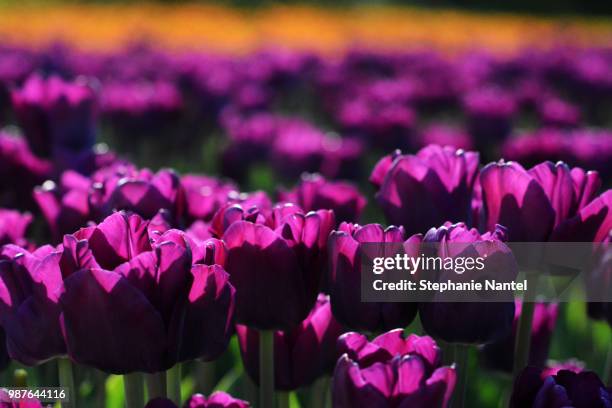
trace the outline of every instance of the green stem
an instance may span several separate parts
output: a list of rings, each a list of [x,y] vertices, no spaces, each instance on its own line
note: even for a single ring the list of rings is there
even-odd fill
[[[164,398],[166,397],[166,376],[165,372],[159,372],[151,374],[145,374],[145,381],[147,389],[148,395],[148,400],[154,399],[159,397]]]
[[[274,346],[273,342],[274,338],[274,331],[262,331],[258,334],[260,335],[259,342],[260,374],[259,378],[260,384],[260,408],[274,408]]]
[[[279,392],[277,396],[278,404],[278,408],[289,408],[290,404],[289,405],[290,392]]]
[[[609,345],[606,358],[603,374],[603,383],[609,386],[611,382],[612,378],[612,341]]]
[[[126,408],[140,408],[144,407],[144,384],[143,375],[138,372],[134,372],[136,373],[124,374],[123,377],[125,397],[125,402]]]
[[[455,347],[455,355],[457,371],[458,371],[457,386],[453,399],[453,407],[458,408],[463,408],[465,404],[468,380],[469,362],[469,345],[456,344]]]
[[[166,372],[166,393],[168,398],[174,402],[177,406],[181,406],[181,363],[177,364]]]
[[[513,378],[526,366],[528,365],[531,339],[532,324],[535,307],[535,298],[537,290],[537,276],[533,276],[527,275],[527,279],[528,287],[526,292],[523,297],[521,315],[519,320],[518,329],[515,341],[513,373]]]
[[[69,402],[62,402],[62,407],[65,408],[76,407],[77,392],[75,388],[72,362],[67,358],[59,358],[58,362],[59,382],[61,387],[66,388]]]
[[[210,394],[214,388],[215,370],[215,361],[209,362],[196,361],[196,381],[197,387],[196,389],[206,395]]]
[[[325,376],[318,379],[312,386],[310,392],[309,408],[318,408],[325,407],[326,399],[328,395],[328,390],[330,382],[328,377]]]

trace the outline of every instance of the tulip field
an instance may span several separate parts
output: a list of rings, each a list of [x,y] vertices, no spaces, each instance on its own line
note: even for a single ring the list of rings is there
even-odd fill
[[[612,408],[612,20],[601,18],[552,18],[393,7],[355,7],[345,10],[298,6],[239,9],[209,5],[77,5],[0,6],[0,407],[189,408],[507,408]],[[387,254],[391,246],[423,251],[435,244],[435,256],[453,259],[473,252],[494,266],[493,277],[506,272],[536,287],[541,270],[554,270],[544,260],[526,269],[509,248],[527,244],[587,243],[594,248],[583,260],[577,297],[550,299],[528,290],[499,301],[365,301],[363,287],[366,253]]]

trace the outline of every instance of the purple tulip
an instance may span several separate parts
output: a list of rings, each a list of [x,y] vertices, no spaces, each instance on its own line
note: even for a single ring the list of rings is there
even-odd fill
[[[319,171],[324,161],[325,153],[325,146],[326,138],[323,132],[306,122],[296,119],[284,121],[278,125],[276,138],[272,147],[272,163],[278,174],[284,177],[299,176],[303,171],[314,172]]]
[[[344,325],[353,330],[363,330],[371,332],[383,331],[395,327],[406,327],[414,318],[417,311],[416,304],[404,302],[398,303],[361,302],[361,257],[364,256],[362,244],[371,243],[380,243],[382,253],[388,243],[404,243],[404,231],[402,227],[391,226],[384,230],[380,224],[370,224],[363,226],[343,222],[329,237],[329,253],[331,269],[329,273],[327,285],[331,298],[332,310],[336,319]],[[422,237],[418,235],[414,235],[405,242],[418,243]]]
[[[13,90],[12,95],[12,101],[15,112],[20,125],[23,129],[31,149],[37,154],[44,157],[54,156],[66,150],[76,152],[91,149],[95,142],[96,108],[96,94],[90,85],[82,81],[66,82],[55,76],[46,79],[34,74],[24,84],[22,88]]]
[[[562,131],[555,129],[543,129],[531,134],[526,134],[516,138],[509,139],[502,147],[503,156],[508,159],[517,161],[527,166],[532,166],[545,161],[562,161],[571,165],[595,170],[599,172],[604,180],[608,180],[612,175],[612,168],[608,165],[612,159],[612,133],[605,130],[581,129],[570,131]]]
[[[441,366],[441,352],[434,340],[427,336],[422,337],[412,334],[406,338],[401,328],[380,335],[370,343],[365,336],[357,333],[346,333],[338,339],[339,352],[344,353],[337,362],[332,383],[332,394],[334,407],[338,408],[363,406],[380,408],[387,407],[447,407],[457,379],[454,367]]]
[[[341,105],[336,115],[339,123],[344,133],[359,136],[368,144],[386,149],[392,149],[396,148],[405,149],[411,147],[416,121],[416,114],[412,109],[401,103],[381,103],[362,96],[348,99]]]
[[[510,294],[507,301],[489,302],[484,309],[482,302],[454,302],[442,301],[435,297],[427,302],[419,303],[419,315],[425,331],[434,337],[450,343],[483,344],[498,340],[511,331],[515,313],[515,304]],[[448,223],[440,228],[432,228],[425,236],[422,242],[439,244],[437,250],[440,257],[475,256],[484,258],[485,271],[495,271],[497,281],[508,282],[514,280],[518,273],[518,267],[511,251],[504,243],[506,236],[506,229],[497,225],[493,231],[481,235],[476,229],[469,229],[462,223],[452,225]],[[456,282],[473,279],[469,274],[457,275],[454,270],[440,272],[437,280],[443,282],[450,279]]]
[[[31,253],[20,247],[11,244],[3,246],[0,255],[0,325],[5,331],[8,354],[13,359],[27,365],[35,365],[66,353],[66,348],[60,328],[60,309],[59,298],[63,288],[62,277],[59,264],[61,253],[48,246],[44,246]]]
[[[545,126],[560,127],[565,127],[569,128],[578,126],[581,119],[580,109],[574,105],[561,99],[555,98],[548,98],[540,103],[538,107],[538,112],[543,125]]]
[[[56,240],[60,239],[62,235],[85,226],[88,221],[98,222],[115,210],[129,210],[151,220],[161,210],[167,210],[174,226],[180,218],[183,210],[184,195],[179,178],[173,170],[163,170],[153,173],[147,169],[139,170],[129,164],[117,163],[108,167],[100,169],[89,177],[82,176],[75,172],[68,171],[63,173],[58,186],[51,182],[43,184],[42,188],[37,189],[34,196]]]
[[[357,222],[366,204],[366,199],[359,191],[356,186],[348,182],[334,181],[328,181],[323,177],[317,174],[306,174],[302,176],[300,184],[291,191],[282,191],[278,194],[281,201],[295,203],[306,211],[310,211],[322,209],[333,209],[337,221]]]
[[[217,210],[229,202],[228,196],[232,194],[237,196],[238,192],[237,187],[232,183],[222,181],[212,177],[189,174],[181,177],[181,185],[185,192],[185,217],[190,221],[201,220],[209,222]]]
[[[324,295],[320,294],[314,307],[304,321],[295,327],[286,331],[275,331],[274,336],[274,351],[275,377],[274,384],[276,389],[285,391],[297,389],[312,384],[317,378],[326,373],[331,373],[338,356],[336,352],[336,340],[344,331],[342,326],[334,319],[328,298]],[[259,385],[259,333],[255,330],[242,325],[237,325],[237,332],[243,363],[250,377]]]
[[[516,162],[501,162],[488,164],[481,172],[480,179],[482,189],[485,218],[484,229],[491,230],[498,224],[508,227],[510,241],[519,242],[540,242],[559,239],[558,235],[568,230],[569,226],[580,222],[580,213],[593,211],[593,206],[605,199],[605,194],[594,199],[601,182],[596,172],[586,172],[579,168],[570,169],[565,163],[544,162],[527,171]],[[599,225],[588,225],[594,229]]]
[[[403,226],[408,234],[423,233],[433,225],[440,225],[446,221],[471,223],[471,201],[473,188],[479,165],[478,153],[459,150],[449,147],[431,145],[422,149],[415,155],[403,155],[397,152],[380,160],[373,171],[370,180],[379,190],[375,196],[390,223]]]
[[[100,100],[100,109],[103,115],[110,119],[114,125],[119,125],[127,131],[138,132],[152,132],[158,130],[160,126],[169,121],[177,118],[183,106],[183,101],[180,92],[172,82],[161,80],[146,82],[140,81],[110,81],[103,84]]]
[[[15,210],[3,209],[0,208],[0,245],[9,244],[15,244],[19,246],[26,246],[27,242],[25,235],[27,229],[32,220],[32,215],[28,213],[23,214]]]
[[[212,360],[225,350],[233,330],[234,290],[225,271],[218,265],[192,264],[192,252],[184,233],[174,229],[158,234],[148,232],[148,223],[138,216],[119,212],[110,216],[97,226],[86,228],[64,238],[61,266],[65,289],[60,298],[62,311],[61,322],[69,356],[76,362],[114,373],[126,373],[134,371],[154,372],[166,370],[177,363],[194,359]]]
[[[435,124],[429,126],[423,130],[419,137],[419,145],[422,147],[432,144],[443,146],[452,146],[458,149],[463,149],[468,150],[473,149],[473,143],[469,134],[459,128],[455,128],[448,126]]]
[[[23,139],[4,132],[0,132],[0,180],[2,180],[2,186],[0,189],[2,196],[2,205],[20,208],[34,208],[35,205],[32,199],[32,189],[43,182],[51,176],[53,167],[51,163],[35,156],[30,150],[27,144]]]
[[[537,367],[544,367],[547,360],[550,343],[556,323],[558,312],[558,304],[536,303],[532,324],[531,338],[528,364]],[[521,301],[515,299],[515,314],[512,332],[505,336],[501,339],[492,343],[486,344],[482,350],[482,354],[486,365],[490,368],[507,372],[511,372],[514,360],[514,354],[515,338],[519,320],[521,315],[522,305]]]
[[[585,371],[585,364],[581,361],[574,359],[570,359],[570,360],[558,362],[552,361],[542,370],[541,375],[543,379],[547,377],[556,375],[559,371],[563,370],[570,371],[575,373],[579,373]]]
[[[591,371],[574,372],[569,370],[561,370],[554,374],[543,377],[543,369],[528,366],[515,379],[510,405],[513,408],[533,407],[538,408],[551,407],[555,408],[570,407],[582,408],[603,407],[609,406],[612,401],[612,392],[606,387],[595,373]]]
[[[286,330],[299,324],[308,314],[315,303],[323,270],[326,264],[326,253],[327,239],[335,222],[332,210],[321,210],[304,214],[299,207],[289,204],[275,206],[267,216],[256,207],[245,210],[239,205],[232,206],[225,210],[220,224],[223,232],[222,238],[227,243],[228,253],[225,267],[236,290],[236,321],[241,324],[262,330]]]
[[[237,399],[226,393],[221,391],[217,391],[206,397],[201,394],[194,394],[187,400],[183,406],[183,408],[247,408],[251,405],[246,401]],[[156,398],[148,402],[145,408],[177,408],[176,404],[167,398]]]
[[[468,129],[474,140],[475,145],[481,150],[502,141],[510,134],[512,126],[512,119],[516,111],[516,104],[512,96],[496,88],[485,88],[476,90],[469,93],[464,97],[463,106],[468,119]]]

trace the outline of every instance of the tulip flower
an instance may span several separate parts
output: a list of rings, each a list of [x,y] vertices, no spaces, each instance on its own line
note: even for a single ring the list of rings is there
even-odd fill
[[[390,243],[404,243],[404,231],[402,227],[391,226],[385,229],[380,224],[370,224],[363,226],[355,224],[341,223],[337,230],[332,232],[329,238],[329,253],[331,269],[329,274],[327,283],[334,317],[344,325],[353,330],[363,330],[373,332],[387,330],[393,327],[405,327],[414,319],[417,309],[416,304],[406,303],[361,302],[361,259],[364,255],[362,245],[367,244],[379,244],[382,254]],[[406,243],[418,243],[422,239],[418,234],[407,239]]]
[[[432,144],[443,146],[452,146],[456,148],[468,150],[473,149],[473,143],[468,133],[460,129],[442,125],[431,125],[422,131],[419,137],[419,145],[422,147]]]
[[[334,213],[329,210],[321,210],[304,214],[299,207],[291,204],[276,205],[267,216],[256,207],[246,211],[238,204],[215,216],[222,215],[221,226],[222,237],[228,249],[225,267],[237,292],[236,302],[236,321],[241,324],[264,330],[286,330],[299,324],[309,313],[316,300],[326,253],[327,238],[334,224]]]
[[[550,343],[556,323],[558,312],[558,305],[554,304],[537,303],[535,307],[532,325],[528,364],[533,366],[540,367],[544,367],[547,360]],[[486,365],[490,368],[507,372],[511,372],[513,367],[515,338],[522,307],[522,302],[516,299],[515,304],[515,313],[512,332],[497,341],[485,345],[482,350],[482,355]]]
[[[11,244],[3,246],[0,255],[0,324],[6,333],[6,344],[9,357],[26,365],[36,365],[55,357],[65,355],[66,348],[60,327],[60,308],[59,299],[62,289],[62,277],[59,264],[61,253],[49,246],[44,246],[31,253],[20,247]]]
[[[25,246],[27,243],[25,236],[26,231],[32,219],[31,214],[27,213],[23,214],[14,210],[0,209],[0,245],[8,244],[11,243],[20,246]]]
[[[311,384],[320,376],[326,373],[331,373],[338,356],[336,352],[336,340],[344,332],[343,328],[333,317],[328,297],[320,294],[314,307],[306,318],[296,327],[289,330],[274,332],[274,357],[275,389],[285,391],[294,390]],[[258,332],[243,325],[237,325],[237,332],[243,363],[250,377],[258,384],[259,380],[259,337]]]
[[[595,373],[591,371],[582,371],[577,373],[569,370],[561,370],[554,374],[543,377],[543,368],[527,367],[515,378],[510,404],[511,408],[531,407],[535,408],[554,407],[574,407],[578,408],[597,407],[606,407],[612,399],[612,392],[606,387]]]
[[[382,208],[388,221],[393,224],[403,226],[408,234],[424,233],[433,225],[440,225],[446,221],[471,223],[471,198],[479,164],[479,155],[474,152],[466,152],[449,147],[431,145],[422,149],[415,155],[402,155],[397,152],[380,160],[373,171],[370,180],[378,189],[376,200]]]
[[[553,237],[567,230],[569,224],[581,223],[579,214],[593,210],[593,206],[604,205],[600,200],[605,200],[605,194],[595,199],[596,194],[601,182],[596,172],[586,172],[579,168],[570,169],[566,164],[559,162],[555,164],[546,161],[526,171],[519,163],[502,161],[488,165],[481,171],[480,178],[482,189],[485,218],[484,229],[492,229],[497,223],[508,227],[509,241],[522,242],[539,242],[561,239]],[[597,230],[599,225],[590,225]],[[590,210],[583,210],[588,206]]]
[[[496,143],[504,140],[511,132],[513,115],[516,113],[516,104],[512,96],[496,88],[487,88],[473,91],[464,96],[463,105],[468,121],[468,130],[474,139],[475,144],[480,150],[488,148]]]
[[[181,177],[181,185],[185,192],[185,215],[191,223],[196,220],[210,221],[217,210],[228,202],[228,195],[233,194],[238,194],[236,185],[230,183],[226,183],[212,177],[193,175],[187,175]]]
[[[36,154],[45,157],[54,156],[66,150],[76,152],[91,149],[95,142],[96,96],[90,84],[80,80],[73,82],[65,82],[61,78],[54,76],[45,79],[37,75],[32,75],[27,79],[22,88],[13,90],[12,95],[12,102],[19,124],[23,128],[30,147]]]
[[[570,131],[561,131],[557,129],[542,129],[536,132],[519,135],[518,137],[509,139],[501,146],[503,158],[516,161],[526,166],[533,166],[545,161],[562,161],[570,165],[598,171],[604,180],[608,180],[612,174],[609,163],[612,158],[612,132],[602,129],[587,129],[582,128]]]
[[[581,119],[580,109],[576,106],[564,100],[556,98],[548,98],[540,103],[538,107],[538,111],[541,120],[544,126],[559,127],[574,127],[578,125]]]
[[[322,209],[333,209],[337,221],[357,222],[366,204],[366,200],[360,193],[356,186],[346,182],[328,181],[323,177],[317,174],[303,174],[300,184],[291,191],[280,192],[279,197],[281,201],[290,202],[295,203],[306,211],[310,211]]]
[[[229,277],[220,265],[192,264],[192,252],[183,233],[176,230],[169,230],[158,236],[150,238],[145,221],[137,215],[130,215],[120,212],[107,217],[99,226],[86,228],[65,237],[61,263],[65,289],[61,295],[62,327],[69,356],[76,362],[93,366],[108,372],[126,374],[134,371],[155,372],[165,370],[180,362],[198,358],[212,360],[225,350],[233,330],[234,289],[229,282]]]
[[[511,331],[515,310],[514,300],[490,302],[484,309],[481,302],[449,302],[441,301],[435,297],[429,301],[421,303],[419,307],[419,315],[425,331],[434,337],[450,343],[471,344],[482,344],[491,342],[499,339]],[[506,229],[497,225],[492,232],[481,234],[475,229],[469,229],[462,223],[447,224],[439,228],[432,228],[422,240],[426,243],[438,243],[437,251],[440,257],[476,256],[484,258],[485,270],[496,272],[495,279],[506,282],[514,280],[518,273],[518,268],[511,250],[503,243],[506,238]],[[447,275],[443,271],[437,277],[438,281],[470,279],[474,276],[458,275],[452,269]]]
[[[332,392],[334,408],[350,407],[446,407],[455,386],[456,376],[454,367],[440,366],[441,353],[434,340],[427,336],[421,337],[416,335],[404,336],[403,330],[397,329],[380,335],[370,343],[365,336],[357,333],[346,333],[338,339],[338,349],[343,354],[337,362],[332,382]]]
[[[26,208],[28,209],[36,207],[32,198],[32,189],[46,180],[52,173],[53,168],[51,162],[39,158],[32,153],[24,139],[15,136],[5,132],[0,132],[0,180],[2,180],[2,186],[0,192],[2,195],[2,205],[19,208]]]
[[[218,391],[213,393],[208,397],[201,394],[194,394],[187,400],[183,406],[183,408],[247,408],[251,405],[246,401],[235,398],[224,392]],[[148,402],[145,408],[177,408],[177,404],[166,398],[156,398]]]

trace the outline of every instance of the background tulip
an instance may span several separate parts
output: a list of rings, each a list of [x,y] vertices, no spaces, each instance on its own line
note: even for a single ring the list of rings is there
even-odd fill
[[[26,244],[25,234],[28,227],[32,220],[32,215],[28,213],[23,214],[14,210],[0,209],[0,245],[11,243],[20,246],[25,246]]]
[[[320,294],[314,307],[307,317],[297,327],[284,331],[275,331],[274,339],[275,386],[277,390],[294,390],[312,384],[319,376],[331,372],[338,356],[336,349],[337,338],[344,332],[343,328],[333,317],[328,297]],[[259,337],[258,332],[243,325],[237,325],[237,331],[243,363],[250,377],[258,384],[259,380]]]
[[[370,180],[379,189],[376,195],[376,200],[382,208],[388,221],[393,224],[403,226],[408,234],[424,233],[433,225],[439,225],[447,221],[471,223],[471,200],[473,188],[479,165],[478,153],[466,152],[449,147],[431,145],[422,149],[415,155],[400,155],[394,154],[392,158],[385,157],[376,165]]]
[[[343,354],[338,361],[334,373],[332,388],[334,407],[354,407],[358,406],[379,407],[400,406],[423,407],[446,407],[455,387],[456,377],[454,368],[440,365],[440,351],[435,342],[429,337],[412,335],[405,337],[401,328],[382,334],[369,343],[366,337],[357,333],[346,333],[338,339],[338,348]]]
[[[96,97],[91,85],[83,81],[67,82],[56,76],[44,78],[34,74],[26,81],[21,89],[17,89],[12,92],[12,102],[18,119],[32,150],[37,154],[44,157],[48,157],[66,150],[76,152],[91,149],[95,142]]]
[[[356,186],[346,182],[328,181],[322,176],[315,174],[306,174],[302,176],[300,184],[292,190],[288,191],[281,191],[279,194],[280,201],[291,202],[296,204],[306,211],[310,211],[322,209],[329,209],[333,210],[337,221],[357,222],[366,204],[366,199],[359,191]]]
[[[393,243],[401,246],[404,242],[404,231],[402,227],[391,226],[385,229],[380,224],[370,224],[363,226],[355,224],[341,223],[337,231],[333,231],[329,238],[330,271],[327,283],[334,316],[337,320],[350,329],[374,332],[390,329],[392,327],[405,327],[416,317],[417,304],[401,302],[402,303],[361,302],[361,258],[366,255],[362,248],[362,244],[380,245],[380,252],[384,255],[386,249],[391,250],[398,248],[385,248]],[[406,242],[411,243],[416,243],[420,242],[421,237],[417,235],[409,238]]]

